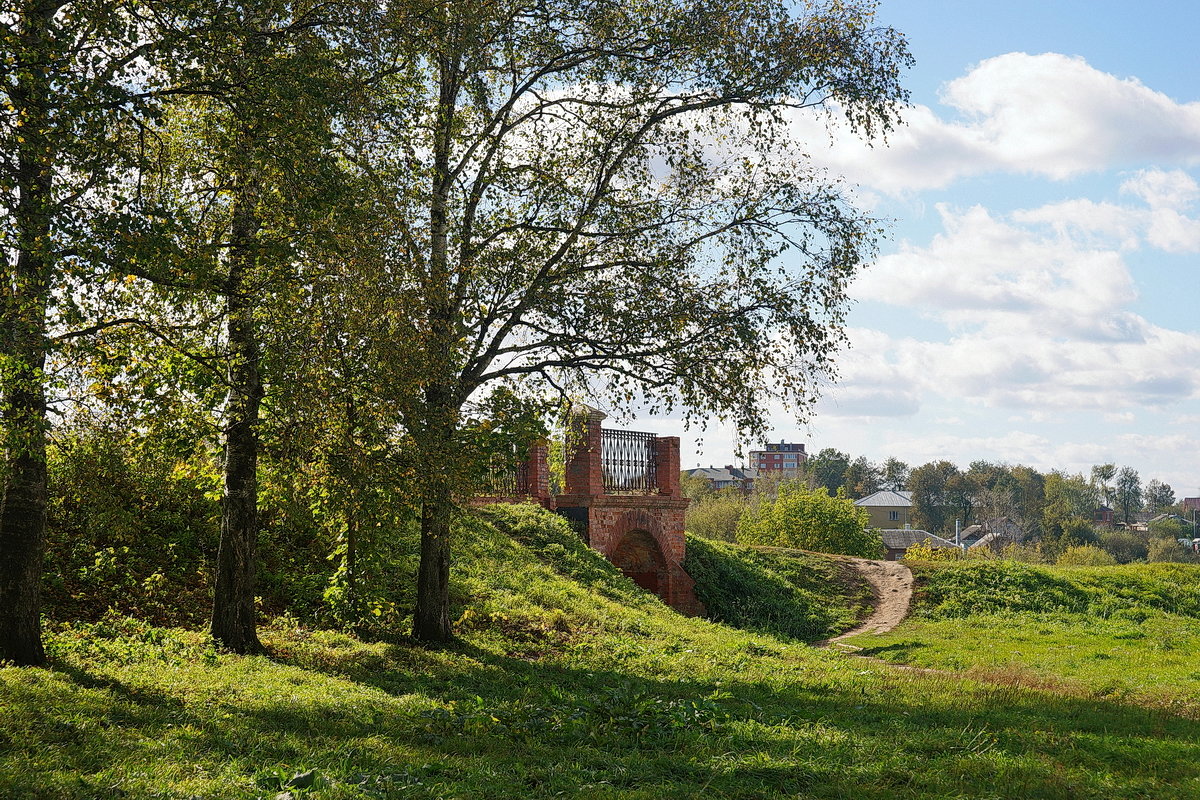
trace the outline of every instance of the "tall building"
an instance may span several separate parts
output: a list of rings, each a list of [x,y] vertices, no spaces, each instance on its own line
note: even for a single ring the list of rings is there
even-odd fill
[[[778,443],[767,443],[764,450],[750,451],[749,466],[761,470],[795,470],[801,467],[807,459],[804,443],[789,443],[782,440]]]

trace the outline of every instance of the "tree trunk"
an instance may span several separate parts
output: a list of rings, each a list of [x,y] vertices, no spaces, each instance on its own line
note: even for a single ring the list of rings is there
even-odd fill
[[[28,666],[45,665],[45,655],[41,640],[40,615],[40,586],[45,538],[47,494],[46,437],[47,421],[43,371],[47,355],[46,318],[53,246],[51,225],[53,177],[48,111],[50,92],[49,79],[44,68],[20,69],[10,95],[21,124],[15,146],[16,180],[19,195],[13,221],[18,250],[14,264],[3,266],[5,277],[0,304],[0,335],[6,363],[0,373],[2,383],[3,493],[0,502],[0,660]],[[22,7],[20,19],[20,58],[27,63],[49,63],[50,38],[49,25],[57,4],[31,1]]]
[[[224,483],[221,511],[221,537],[218,556],[211,629],[212,637],[236,653],[258,653],[264,651],[256,633],[255,589],[257,522],[257,426],[263,392],[259,366],[259,349],[253,316],[254,306],[246,283],[254,261],[252,242],[259,226],[247,198],[240,198],[235,208],[232,229],[232,248],[227,288],[229,303],[227,331],[230,360],[228,370],[229,386],[226,411]]]
[[[414,638],[425,642],[447,642],[453,639],[449,611],[450,523],[453,506],[448,496],[441,501],[430,500],[422,504],[420,563],[418,577],[416,609],[414,619]]]
[[[427,364],[433,376],[425,389],[423,429],[415,437],[422,455],[424,490],[422,494],[421,551],[413,637],[425,642],[445,642],[453,639],[449,615],[450,522],[453,510],[453,493],[446,465],[454,459],[454,435],[458,422],[458,406],[453,375],[456,310],[453,305],[448,257],[451,129],[454,123],[460,69],[456,26],[448,24],[439,63],[439,98],[433,152],[433,180],[431,189],[429,277],[425,290],[430,328],[427,341]]]

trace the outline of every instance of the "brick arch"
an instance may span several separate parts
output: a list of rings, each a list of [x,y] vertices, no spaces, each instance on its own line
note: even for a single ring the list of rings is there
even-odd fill
[[[670,560],[671,549],[667,541],[667,534],[657,519],[652,515],[640,510],[628,510],[613,521],[608,538],[609,547],[606,555],[624,574],[644,589],[658,595],[666,601],[671,597],[671,574],[673,565]]]
[[[617,542],[610,557],[614,565],[626,576],[643,589],[664,598],[669,597],[669,573],[665,557],[657,542],[648,532],[635,529],[621,536]]]
[[[611,526],[609,537],[610,546],[614,552],[620,541],[628,534],[635,531],[643,531],[653,539],[661,553],[665,555],[671,551],[667,542],[667,536],[661,524],[654,516],[641,510],[634,509],[626,511],[614,520]]]

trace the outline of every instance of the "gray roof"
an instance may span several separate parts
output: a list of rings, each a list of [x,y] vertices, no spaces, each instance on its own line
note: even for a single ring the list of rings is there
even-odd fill
[[[881,490],[855,501],[855,505],[865,507],[911,507],[911,492],[905,491]]]
[[[684,470],[689,475],[702,477],[713,482],[736,482],[757,479],[759,470],[751,468],[725,468],[708,467]]]
[[[909,529],[886,529],[880,531],[886,548],[893,549],[905,549],[920,542],[928,542],[933,549],[944,548],[957,548],[954,543],[925,531]]]

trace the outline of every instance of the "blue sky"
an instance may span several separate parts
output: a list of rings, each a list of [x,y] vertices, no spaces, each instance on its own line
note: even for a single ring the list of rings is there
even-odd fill
[[[1200,89],[1199,6],[1177,2],[1113,2],[882,0],[878,19],[906,33],[917,62],[907,79],[913,106],[887,147],[865,148],[846,135],[813,155],[858,185],[859,201],[879,217],[895,220],[874,264],[855,281],[849,327],[852,347],[839,358],[840,380],[827,388],[809,424],[798,426],[787,408],[774,409],[774,438],[805,442],[811,453],[828,446],[879,460],[892,455],[915,465],[943,457],[964,466],[977,459],[1086,472],[1093,463],[1112,461],[1171,484],[1179,497],[1200,495]],[[682,435],[684,466],[739,463],[733,431],[717,425],[703,435],[703,446],[671,420],[642,421],[637,426]],[[796,133],[820,148],[825,140],[810,120],[796,120]]]

